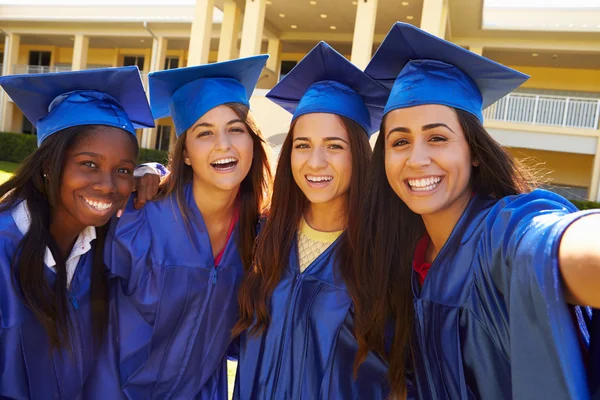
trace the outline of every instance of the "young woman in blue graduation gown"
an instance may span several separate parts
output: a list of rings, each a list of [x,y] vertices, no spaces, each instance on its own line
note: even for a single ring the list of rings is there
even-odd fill
[[[585,318],[589,309],[574,308],[568,303],[600,306],[600,251],[594,237],[600,226],[600,216],[596,211],[580,212],[561,196],[542,190],[530,190],[528,176],[515,159],[488,134],[482,124],[482,105],[489,105],[526,80],[526,76],[425,33],[407,24],[396,24],[365,71],[373,77],[392,84],[370,170],[368,190],[361,211],[359,264],[372,266],[361,278],[367,287],[359,303],[357,330],[366,348],[384,352],[386,320],[394,320],[396,329],[390,356],[390,379],[395,393],[404,393],[406,366],[412,368],[419,398],[434,399],[589,398],[584,359],[587,336]]]
[[[227,62],[158,72],[150,75],[149,84],[152,109],[156,118],[172,115],[178,138],[170,154],[169,174],[160,184],[158,197],[137,211],[131,201],[121,217],[112,228],[107,239],[105,259],[110,272],[120,278],[121,288],[117,298],[118,352],[118,379],[125,396],[131,398],[227,399],[228,390],[226,361],[231,339],[231,330],[237,319],[237,290],[245,269],[251,264],[253,243],[259,218],[267,202],[271,177],[264,141],[249,111],[249,98],[268,56],[259,56]]]
[[[352,244],[347,233],[355,224],[358,202],[366,182],[366,170],[371,154],[368,136],[377,125],[387,93],[323,41],[307,55],[267,96],[294,114],[289,132],[282,146],[275,176],[272,206],[257,240],[253,269],[249,271],[240,290],[241,317],[233,333],[240,336],[240,355],[234,395],[235,399],[386,399],[389,392],[386,382],[387,364],[372,353],[354,376],[353,362],[358,346],[354,335],[353,298],[360,287],[352,269]]]
[[[103,247],[109,220],[124,205],[134,186],[133,171],[138,150],[133,121],[137,121],[137,126],[154,126],[137,67],[118,69],[20,76],[0,77],[0,84],[37,129],[39,148],[25,160],[12,178],[0,186],[0,385],[0,399],[80,399],[82,388],[93,366],[104,339],[108,321],[109,291],[103,260]],[[120,95],[124,87],[129,96],[124,100]]]

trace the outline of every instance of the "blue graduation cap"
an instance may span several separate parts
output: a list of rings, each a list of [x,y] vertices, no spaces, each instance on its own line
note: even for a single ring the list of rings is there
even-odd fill
[[[530,77],[430,34],[407,23],[397,22],[392,28],[376,52],[364,72],[392,91],[385,107],[384,114],[395,109],[427,104],[439,104],[465,110],[483,121],[482,110],[523,84]]]
[[[176,131],[178,137],[193,125],[200,117],[213,108],[228,103],[239,103],[249,107],[249,100],[258,81],[263,68],[269,55],[260,55],[250,57],[204,65],[160,71],[149,74],[150,103],[155,119],[172,116]]]
[[[386,89],[368,76],[325,42],[320,42],[267,94],[268,98],[286,110],[293,114],[293,120],[304,114],[313,113],[330,113],[350,118],[362,126],[369,136],[378,130],[386,100],[389,93]]]
[[[120,128],[135,135],[135,128],[154,127],[154,122],[138,69],[135,65],[127,67],[53,73],[0,76],[0,84],[29,121],[36,126],[38,147],[49,136],[56,132],[71,127],[83,125],[105,125]]]

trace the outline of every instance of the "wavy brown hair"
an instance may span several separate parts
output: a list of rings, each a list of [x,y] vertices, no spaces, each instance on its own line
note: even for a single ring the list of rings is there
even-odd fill
[[[12,260],[13,287],[44,329],[49,338],[51,349],[66,349],[72,351],[69,332],[71,325],[68,310],[66,260],[50,233],[50,226],[53,221],[53,215],[58,203],[65,156],[69,149],[91,134],[97,125],[67,128],[48,137],[35,152],[26,158],[11,179],[0,186],[0,211],[6,211],[22,201],[26,201],[30,216],[30,228],[19,243]],[[102,341],[108,321],[108,296],[103,251],[108,225],[96,228],[97,237],[95,241],[91,279],[91,303],[94,343],[97,348]],[[49,248],[56,262],[56,281],[50,285],[44,274],[44,259],[46,248]],[[132,139],[137,149],[137,141],[128,134]]]
[[[373,159],[368,172],[367,188],[359,213],[361,217],[355,242],[361,245],[354,260],[358,278],[364,285],[356,302],[356,333],[359,343],[359,350],[355,363],[355,371],[365,359],[370,349],[389,359],[389,379],[393,395],[406,396],[406,372],[412,363],[412,342],[414,314],[411,284],[413,254],[417,243],[426,230],[421,216],[411,211],[392,189],[386,177],[385,164],[385,134],[380,133],[374,148]],[[470,185],[475,193],[498,198],[531,191],[531,175],[511,154],[500,146],[487,132],[479,120],[470,113],[455,109],[473,159],[480,161],[479,166],[472,169]],[[386,343],[386,331],[391,326],[395,327],[392,343]],[[384,117],[380,132],[386,132]]]
[[[256,238],[257,226],[260,218],[269,205],[272,176],[267,149],[267,145],[247,106],[237,103],[228,103],[223,104],[235,112],[238,117],[243,121],[253,141],[253,158],[249,172],[240,185],[240,192],[239,235],[236,239],[239,247],[244,269],[248,270],[252,263],[253,246]],[[170,173],[160,184],[156,199],[162,199],[174,194],[178,206],[185,220],[186,226],[190,226],[191,213],[185,199],[184,187],[193,181],[193,172],[192,167],[184,163],[184,154],[187,132],[184,132],[177,140],[170,152],[168,166]]]
[[[240,318],[233,330],[233,335],[237,336],[248,328],[250,335],[257,335],[265,331],[270,321],[269,304],[271,295],[281,278],[283,270],[288,263],[290,253],[302,215],[309,203],[306,197],[296,183],[292,175],[291,158],[294,130],[297,120],[293,122],[282,146],[276,171],[271,209],[256,243],[254,258],[254,268],[247,272],[239,290]],[[372,152],[364,129],[354,121],[342,116],[337,116],[348,133],[352,160],[352,174],[346,208],[348,230],[354,230],[357,220],[359,203],[367,178],[365,166],[370,162]],[[351,235],[346,234],[341,237],[336,253],[336,273],[340,274],[346,285],[353,300],[360,288],[353,269],[352,260],[355,244],[351,239]]]

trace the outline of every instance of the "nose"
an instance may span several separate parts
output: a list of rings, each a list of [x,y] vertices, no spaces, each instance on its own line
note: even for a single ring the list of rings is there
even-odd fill
[[[431,159],[429,150],[427,144],[420,141],[416,141],[411,146],[409,158],[407,159],[406,166],[413,168],[422,168],[431,165]]]
[[[117,188],[114,176],[113,176],[112,172],[102,172],[97,175],[97,180],[93,185],[93,189],[104,194],[108,194],[115,193]]]
[[[230,149],[231,145],[231,143],[230,138],[228,134],[224,132],[221,132],[216,135],[216,140],[215,147],[217,150],[226,151]]]
[[[328,163],[326,154],[323,148],[318,147],[314,148],[310,155],[309,159],[307,163],[311,169],[316,170],[322,169],[326,167]]]

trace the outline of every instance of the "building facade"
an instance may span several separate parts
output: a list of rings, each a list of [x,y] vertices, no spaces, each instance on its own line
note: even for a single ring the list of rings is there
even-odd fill
[[[88,0],[84,6],[81,2],[28,0],[0,1],[0,33],[5,37],[0,49],[3,74],[34,73],[129,65],[138,65],[144,80],[149,72],[267,53],[270,57],[251,102],[253,111],[264,134],[275,147],[281,144],[289,127],[290,115],[266,99],[265,95],[319,40],[325,40],[361,68],[365,67],[374,51],[395,21],[409,22],[431,33],[530,75],[528,83],[484,111],[486,128],[497,140],[528,165],[537,170],[541,181],[570,198],[600,200],[600,6],[577,5],[575,0],[568,7],[528,8],[498,0],[157,0],[136,5],[134,0]],[[170,119],[157,120],[157,128],[140,131],[138,138],[142,147],[166,150],[174,142],[174,131]],[[33,133],[34,129],[8,97],[2,94],[0,128],[4,131]]]

